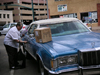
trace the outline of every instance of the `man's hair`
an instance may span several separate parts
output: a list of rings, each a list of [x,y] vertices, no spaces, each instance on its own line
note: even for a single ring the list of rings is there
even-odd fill
[[[17,22],[16,28],[18,26],[23,26],[23,23],[21,22]]]

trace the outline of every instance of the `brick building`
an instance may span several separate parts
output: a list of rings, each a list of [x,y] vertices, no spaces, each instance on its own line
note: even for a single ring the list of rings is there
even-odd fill
[[[96,26],[94,27],[99,26],[100,26],[100,0],[48,0],[48,2],[49,14],[50,18],[63,17],[74,17],[79,19],[89,24],[90,27],[91,23],[92,21],[92,26]]]
[[[17,22],[21,21],[25,23],[25,24],[29,24],[33,21],[32,12],[32,7],[31,0],[0,0],[0,10],[9,10],[13,12],[13,22]],[[47,17],[47,8],[45,0],[33,0],[34,18],[36,20],[42,19],[46,19]]]

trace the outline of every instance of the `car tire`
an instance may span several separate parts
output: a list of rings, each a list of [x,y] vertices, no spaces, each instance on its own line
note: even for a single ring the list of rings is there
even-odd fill
[[[48,73],[44,68],[42,64],[41,60],[39,60],[39,65],[40,75],[48,75]]]
[[[39,60],[39,69],[40,75],[53,75],[55,74],[50,74],[43,66],[41,60]]]

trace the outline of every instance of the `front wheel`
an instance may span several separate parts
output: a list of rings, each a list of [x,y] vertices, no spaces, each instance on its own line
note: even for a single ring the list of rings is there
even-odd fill
[[[52,74],[51,74],[46,70],[42,64],[41,60],[39,60],[39,69],[40,75],[54,75]]]
[[[44,68],[41,61],[39,59],[39,65],[40,75],[47,75],[47,72]]]

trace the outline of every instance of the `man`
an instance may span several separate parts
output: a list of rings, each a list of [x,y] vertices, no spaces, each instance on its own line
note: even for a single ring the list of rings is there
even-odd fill
[[[8,55],[9,63],[9,67],[10,69],[14,69],[18,68],[17,55],[17,48],[19,47],[19,43],[25,43],[28,41],[21,41],[20,38],[20,30],[21,30],[23,26],[21,22],[18,22],[17,25],[11,28],[6,35],[4,39],[4,45],[6,49]]]

